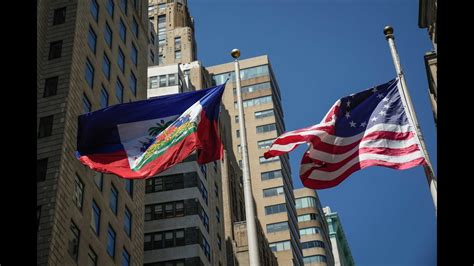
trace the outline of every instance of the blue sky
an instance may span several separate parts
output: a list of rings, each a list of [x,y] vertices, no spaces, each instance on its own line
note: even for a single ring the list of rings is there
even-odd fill
[[[418,29],[418,1],[408,0],[378,0],[360,1],[338,0],[329,1],[311,0],[257,0],[251,1],[191,0],[189,4],[191,13],[195,20],[199,60],[206,66],[224,63],[233,60],[228,53],[234,48],[241,49],[241,59],[268,54],[280,87],[287,131],[317,124],[337,99],[388,81],[396,76],[388,45],[383,35],[384,25],[392,25],[395,30],[395,39],[408,86],[432,162],[436,172],[436,131],[428,95],[428,86],[423,59],[424,53],[432,49],[426,29]],[[379,167],[370,167],[353,174],[337,187],[318,191],[322,204],[339,213],[356,265],[436,265],[436,218],[432,200],[422,168],[418,167],[402,171]],[[290,153],[293,182],[297,188],[302,186],[298,174],[300,160],[305,148],[301,147]]]

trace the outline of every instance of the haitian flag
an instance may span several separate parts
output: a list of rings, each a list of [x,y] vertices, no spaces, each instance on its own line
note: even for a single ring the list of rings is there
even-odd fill
[[[79,116],[78,121],[77,149],[76,156],[83,164],[98,172],[111,173],[124,178],[147,178],[155,175],[182,161],[194,151],[198,151],[197,163],[202,164],[221,159],[222,144],[218,132],[218,119],[220,104],[225,85],[225,83],[216,87],[190,92],[163,96],[140,101],[116,105]]]

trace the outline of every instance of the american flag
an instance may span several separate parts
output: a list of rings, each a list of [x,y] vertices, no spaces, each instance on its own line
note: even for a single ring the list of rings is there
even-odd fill
[[[408,118],[398,90],[399,80],[395,79],[386,83],[340,99],[335,103],[320,123],[313,126],[284,133],[274,141],[268,151],[264,153],[265,158],[278,156],[296,149],[300,144],[308,143],[309,147],[303,156],[300,169],[300,177],[304,186],[315,189],[322,189],[336,186],[355,171],[371,166],[382,166],[400,170],[426,164],[415,135],[415,131]]]

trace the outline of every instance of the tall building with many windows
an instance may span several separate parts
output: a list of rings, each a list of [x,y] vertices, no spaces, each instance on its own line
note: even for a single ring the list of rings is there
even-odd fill
[[[294,192],[299,226],[300,240],[304,256],[303,260],[305,265],[334,265],[334,259],[332,253],[332,246],[329,235],[329,230],[318,195],[317,195],[316,191],[308,188],[302,188],[294,190]]]
[[[197,48],[194,33],[194,23],[193,19],[190,15],[187,4],[187,0],[176,0],[172,1],[166,0],[149,0],[148,15],[150,20],[155,28],[158,38],[156,45],[158,46],[158,64],[187,63],[197,60]]]
[[[334,266],[353,266],[355,265],[348,242],[344,233],[341,222],[339,216],[336,212],[332,212],[329,207],[324,207],[323,209],[327,222],[329,228],[329,232],[334,260]]]
[[[77,124],[79,115],[112,105],[146,98],[146,82],[148,30],[147,2],[142,0],[87,0],[81,1],[67,0],[42,0],[37,3],[37,182],[37,265],[139,265],[143,263],[143,247],[144,181],[130,181],[111,175],[105,175],[92,171],[80,163],[75,156]]]
[[[244,110],[249,158],[249,166],[252,183],[252,187],[256,208],[256,213],[271,248],[278,260],[279,265],[303,265],[303,257],[299,241],[297,217],[289,160],[287,155],[267,159],[263,158],[263,153],[270,145],[274,139],[285,131],[280,91],[269,60],[266,55],[240,61],[242,94]],[[231,118],[232,140],[232,148],[239,161],[241,161],[237,101],[235,83],[234,63],[227,63],[206,68],[212,75],[215,85],[222,84],[229,77],[223,97],[223,103]]]

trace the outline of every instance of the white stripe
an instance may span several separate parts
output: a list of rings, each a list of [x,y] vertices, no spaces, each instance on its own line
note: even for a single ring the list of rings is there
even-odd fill
[[[358,150],[362,148],[388,148],[399,149],[406,148],[417,143],[416,139],[412,137],[411,139],[405,140],[396,140],[378,139],[362,141],[361,143],[353,148],[347,152],[342,154],[335,154],[329,153],[315,149],[311,146],[308,151],[308,155],[310,158],[320,160],[329,163],[337,163],[344,160]]]
[[[317,170],[313,170],[311,174],[307,177],[311,179],[329,181],[335,179],[345,172],[348,169],[354,165],[365,160],[378,160],[393,163],[397,163],[399,164],[406,163],[419,158],[423,158],[421,151],[417,151],[403,156],[392,156],[376,154],[362,154],[359,156],[354,158],[343,166],[337,170],[333,172],[328,172]],[[314,166],[314,164],[310,163],[308,164],[302,164],[300,168],[300,176]]]
[[[329,124],[319,124],[312,127],[306,131],[298,132],[299,133],[287,132],[276,139],[282,139],[289,136],[306,136],[310,135],[317,136],[321,139],[322,142],[333,145],[343,146],[348,145],[360,140],[365,136],[373,132],[380,131],[387,131],[399,133],[404,133],[412,131],[412,127],[408,125],[382,124],[378,124],[363,132],[351,137],[337,137],[326,132],[321,130],[314,129],[322,126],[326,126]],[[305,142],[296,142],[283,145],[279,144],[272,144],[269,150],[275,150],[285,152],[289,151],[295,146]]]

